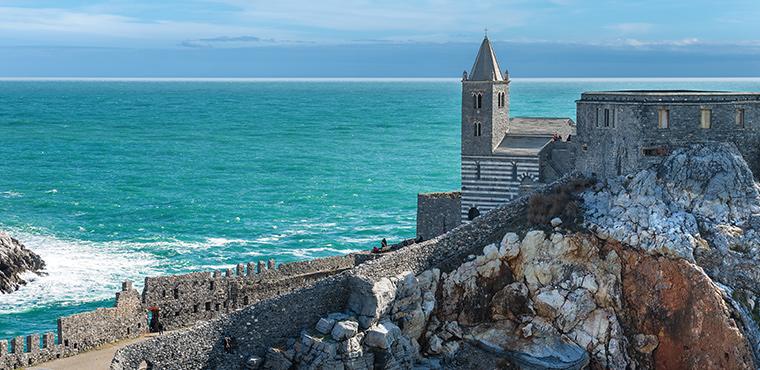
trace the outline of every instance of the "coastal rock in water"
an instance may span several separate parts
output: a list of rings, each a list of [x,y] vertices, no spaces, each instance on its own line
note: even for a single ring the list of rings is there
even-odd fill
[[[3,232],[0,232],[0,292],[5,293],[11,293],[19,289],[20,286],[27,284],[20,275],[26,272],[38,272],[46,267],[44,261],[35,253],[27,249],[16,239]]]

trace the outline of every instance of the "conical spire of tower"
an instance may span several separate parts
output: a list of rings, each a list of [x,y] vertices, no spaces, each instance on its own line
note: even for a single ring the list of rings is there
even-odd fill
[[[504,81],[504,77],[499,67],[498,62],[490,42],[490,41],[486,35],[480,47],[476,60],[468,77],[468,80],[473,81]]]

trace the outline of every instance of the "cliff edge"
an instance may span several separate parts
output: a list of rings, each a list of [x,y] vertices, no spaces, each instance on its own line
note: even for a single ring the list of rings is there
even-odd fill
[[[262,301],[225,318],[123,349],[115,357],[111,369],[133,369],[144,363],[158,368],[373,369],[472,369],[476,368],[565,369],[601,368],[686,369],[726,368],[751,369],[758,368],[760,301],[760,188],[734,145],[702,144],[673,152],[661,165],[613,179],[594,180],[576,174],[502,206],[435,239],[405,248],[299,291]]]
[[[38,272],[45,268],[45,264],[41,257],[28,249],[16,239],[3,232],[0,232],[0,292],[5,293],[11,293],[19,289],[19,287],[26,284],[21,275],[26,272]]]

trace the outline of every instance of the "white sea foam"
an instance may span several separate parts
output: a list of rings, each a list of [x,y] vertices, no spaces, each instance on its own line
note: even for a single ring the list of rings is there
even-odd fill
[[[250,243],[250,241],[249,240],[241,239],[231,239],[215,237],[208,237],[210,238],[206,238],[206,241],[209,246],[224,246],[230,244],[239,244]]]
[[[127,279],[135,281],[135,285],[141,286],[144,276],[158,274],[156,258],[148,253],[132,250],[126,242],[96,242],[76,240],[67,240],[48,235],[43,235],[20,231],[8,230],[12,235],[42,257],[46,264],[46,276],[37,276],[33,274],[26,274],[29,284],[13,294],[0,295],[0,313],[20,312],[54,303],[65,305],[71,305],[111,298],[120,288],[120,282]]]
[[[123,280],[132,280],[136,288],[141,289],[145,277],[166,274],[166,261],[161,261],[161,251],[169,251],[180,254],[191,253],[233,244],[248,244],[256,246],[255,250],[241,251],[240,255],[247,257],[268,257],[287,256],[299,259],[310,259],[324,256],[352,253],[360,250],[336,248],[331,245],[321,247],[294,249],[282,249],[272,246],[272,242],[290,236],[304,234],[305,230],[294,230],[253,240],[209,237],[197,242],[170,240],[141,242],[133,241],[109,241],[101,242],[59,238],[44,230],[30,227],[23,229],[4,229],[44,259],[46,264],[45,275],[39,276],[30,273],[23,275],[28,284],[13,294],[0,295],[0,314],[23,312],[34,308],[58,304],[67,306],[113,298]],[[227,263],[212,264],[185,266],[189,270],[209,271],[235,267]]]
[[[0,195],[1,195],[6,198],[15,198],[22,197],[23,195],[23,193],[12,191],[3,191],[5,192],[1,192]]]

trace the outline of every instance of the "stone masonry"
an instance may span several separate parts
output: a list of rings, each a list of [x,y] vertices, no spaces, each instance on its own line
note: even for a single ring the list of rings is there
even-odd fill
[[[356,253],[347,255],[277,265],[274,260],[237,265],[235,269],[146,278],[142,295],[133,287],[131,282],[124,282],[121,291],[116,294],[116,306],[59,318],[57,334],[48,333],[17,337],[10,340],[0,340],[0,370],[16,369],[74,355],[110,343],[125,339],[138,337],[148,332],[147,309],[157,313],[165,329],[170,330],[190,326],[199,322],[218,318],[262,300],[273,298],[301,288],[308,287],[365,262],[379,258],[381,254]],[[332,300],[341,301],[343,294],[328,284],[317,290],[333,296]],[[284,321],[278,325],[286,327],[294,321],[282,316],[278,316]],[[291,307],[297,307],[298,302],[290,302]],[[269,329],[262,327],[260,333],[266,333]],[[311,305],[311,301],[305,301],[301,304]]]
[[[58,322],[58,340],[54,333],[35,334],[24,337],[17,337],[10,340],[11,348],[8,352],[8,341],[0,339],[0,370],[14,369],[29,366],[64,357],[68,357],[104,344],[124,339],[138,337],[146,331],[147,327],[139,293],[132,287],[131,282],[124,282],[121,292],[116,293],[116,305],[111,308],[102,308],[89,312],[60,318]]]
[[[418,195],[417,208],[417,235],[426,240],[445,233],[461,224],[461,217],[460,213],[461,205],[461,192],[448,192],[444,193],[426,193]]]
[[[660,162],[673,150],[690,144],[714,141],[734,143],[757,178],[760,173],[760,93],[717,92],[705,91],[616,91],[583,93],[577,104],[577,115],[578,133],[576,144],[580,146],[577,170],[596,174],[601,177],[609,177],[629,173]]]

